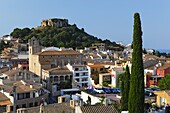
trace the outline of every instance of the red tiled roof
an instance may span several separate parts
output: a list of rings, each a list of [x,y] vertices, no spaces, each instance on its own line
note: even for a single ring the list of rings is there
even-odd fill
[[[19,93],[24,93],[32,91],[37,90],[41,88],[41,86],[34,84],[32,84],[32,88],[31,89],[30,84],[21,82],[21,81],[15,83],[11,86],[12,85],[0,85],[0,88],[5,90],[3,91],[6,92],[11,93],[13,91],[13,87],[14,85],[18,87],[16,87],[16,92]]]
[[[20,71],[18,70],[9,70],[9,71],[2,73],[8,76],[11,76],[16,74]]]
[[[92,106],[93,105],[89,106],[83,106],[81,107],[82,113],[118,113],[114,107],[113,105],[107,105],[109,106],[102,105],[98,105]]]
[[[162,70],[169,68],[170,66],[170,64],[165,64],[157,69]]]
[[[59,67],[55,68],[52,68],[45,71],[49,71],[49,73],[54,74],[72,74],[72,72],[66,67]]]
[[[34,54],[35,55],[45,55],[43,56],[50,55],[80,55],[82,54],[76,51],[68,50],[64,50],[62,51],[45,51]]]

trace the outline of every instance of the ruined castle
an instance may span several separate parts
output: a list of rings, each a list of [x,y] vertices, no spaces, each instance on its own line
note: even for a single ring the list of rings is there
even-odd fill
[[[55,27],[67,27],[68,25],[68,19],[63,19],[53,18],[51,19],[44,20],[41,22],[41,26],[44,27],[48,26]]]

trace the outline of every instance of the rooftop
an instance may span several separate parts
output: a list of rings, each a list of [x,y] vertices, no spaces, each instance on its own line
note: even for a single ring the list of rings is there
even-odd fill
[[[57,68],[53,68],[45,70],[46,71],[47,71],[51,74],[72,74],[72,72],[66,67],[55,67]]]
[[[28,82],[21,81],[17,81],[19,82],[16,82],[11,85],[0,85],[0,89],[3,89],[5,93],[6,92],[10,93],[14,90],[13,89],[14,84],[16,87],[16,92],[19,93],[24,93],[32,91],[37,90],[41,88],[41,86],[37,85],[34,83],[29,84]],[[32,85],[32,87],[29,86]]]
[[[170,66],[170,64],[165,64],[157,69],[162,70],[169,68]]]
[[[101,105],[96,105],[92,106],[83,106],[81,107],[82,113],[118,113],[114,107],[113,105],[107,105],[109,106]]]
[[[0,92],[0,106],[7,105],[11,104],[10,100],[7,96]]]
[[[45,51],[34,54],[35,55],[46,55],[44,56],[53,55],[80,55],[82,54],[76,51],[70,50],[56,51],[52,50],[54,51]]]
[[[63,113],[61,112],[68,113],[72,113],[73,110],[75,110],[70,107],[70,103],[59,103],[57,104],[51,104],[44,106],[44,113]],[[24,108],[23,111],[25,111],[27,113],[39,113],[40,111],[40,107],[33,107],[29,108]]]
[[[98,67],[102,68],[105,66],[102,64],[95,64],[93,65],[87,65],[91,68],[100,68]]]

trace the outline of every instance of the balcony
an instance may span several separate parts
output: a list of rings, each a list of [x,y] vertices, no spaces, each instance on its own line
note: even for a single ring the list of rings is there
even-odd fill
[[[75,72],[88,72],[88,69],[74,69]]]

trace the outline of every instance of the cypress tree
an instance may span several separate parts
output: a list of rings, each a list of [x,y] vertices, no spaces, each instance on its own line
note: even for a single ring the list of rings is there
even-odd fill
[[[127,111],[128,109],[128,100],[130,85],[130,74],[128,65],[127,64],[125,74],[123,78],[122,85],[122,96],[121,100],[122,104],[121,109],[123,111]]]
[[[144,113],[144,71],[143,67],[142,50],[142,35],[141,24],[140,17],[139,13],[135,13],[134,16],[133,40],[133,45],[132,62],[132,68],[130,80],[130,90],[129,94],[128,109],[129,113]]]

